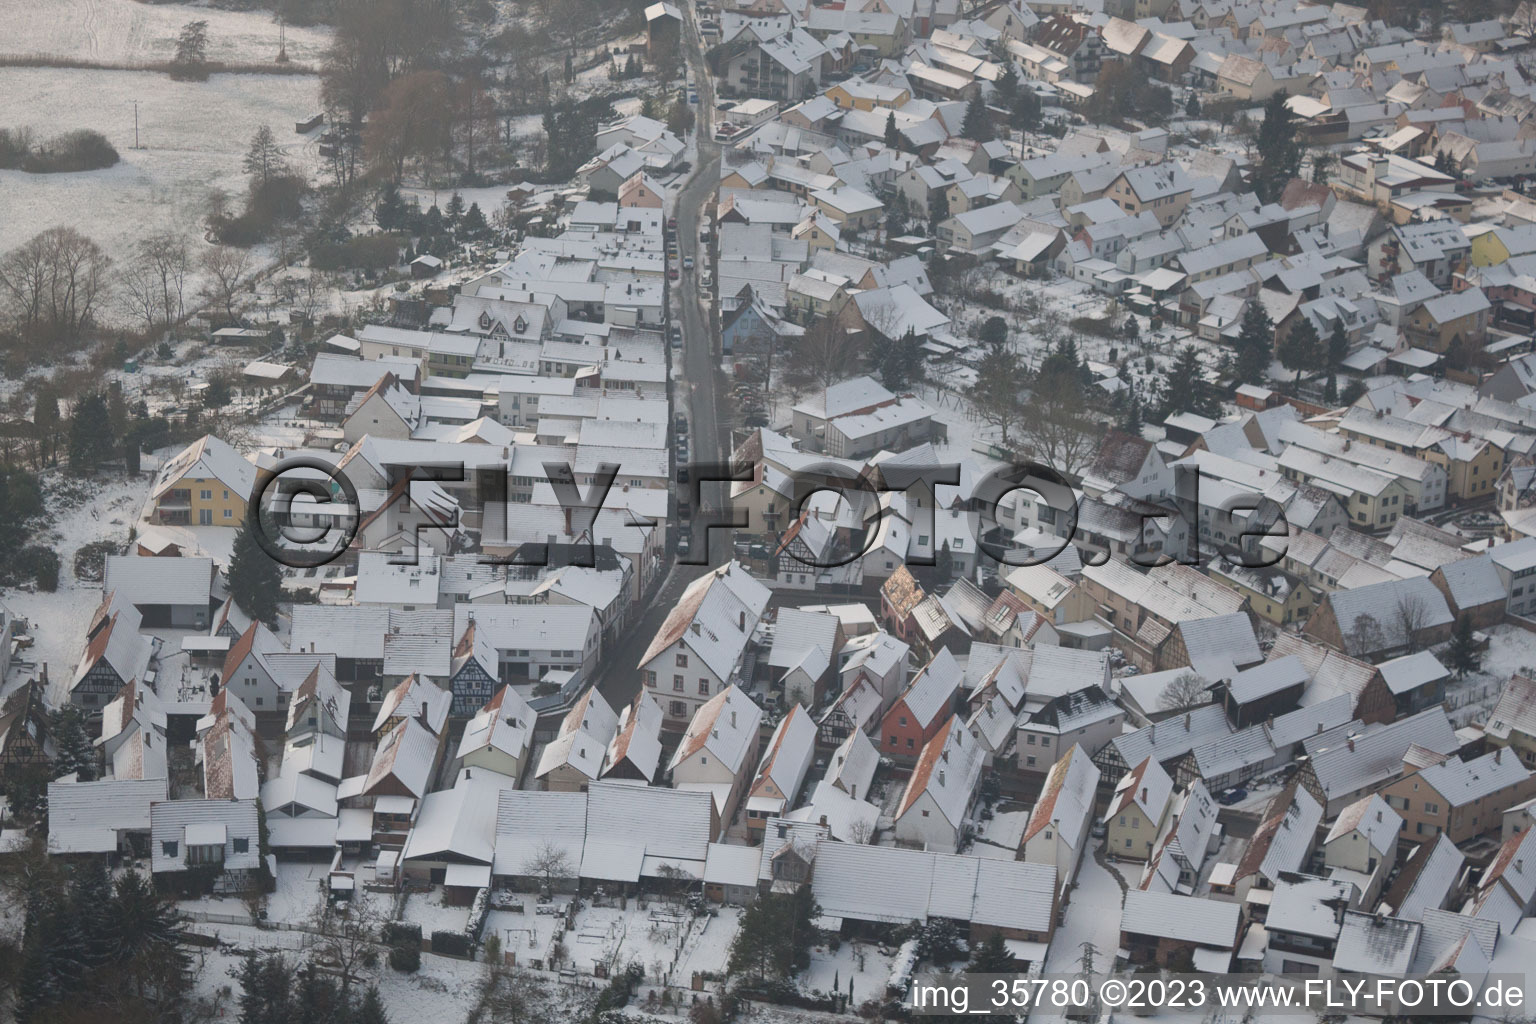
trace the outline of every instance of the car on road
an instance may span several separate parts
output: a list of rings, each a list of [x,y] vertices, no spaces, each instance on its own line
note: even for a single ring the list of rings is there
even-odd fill
[[[694,261],[692,256],[685,256],[683,259],[683,268],[686,270],[692,270],[694,266]]]
[[[1248,795],[1248,791],[1242,787],[1236,787],[1225,791],[1218,796],[1218,803],[1228,806],[1239,802],[1245,799]]]
[[[686,435],[689,429],[689,425],[686,415],[682,413],[677,413],[674,418],[674,426],[676,433]]]
[[[677,541],[677,554],[682,555],[688,555],[691,549],[691,534],[686,531],[679,533]]]
[[[689,475],[687,466],[680,466],[677,471],[677,482],[680,484],[685,484],[689,482]],[[683,514],[682,509],[686,506],[685,502],[680,504],[680,514]]]
[[[672,325],[669,330],[669,334],[673,348],[681,347],[682,335],[680,327],[676,325]]]
[[[678,226],[676,216],[669,218],[666,226],[668,231],[676,231]]]
[[[712,272],[706,267],[702,272],[700,278],[700,283],[703,288],[709,288],[713,282]]]
[[[678,280],[680,276],[678,268],[674,267],[669,267],[667,274],[669,280]]]

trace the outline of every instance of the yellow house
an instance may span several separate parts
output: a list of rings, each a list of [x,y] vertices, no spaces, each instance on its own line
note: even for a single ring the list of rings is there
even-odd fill
[[[1105,190],[1105,197],[1111,199],[1128,214],[1135,215],[1146,210],[1152,212],[1164,228],[1179,219],[1187,206],[1192,195],[1193,183],[1176,163],[1171,164],[1133,168],[1122,172]]]
[[[1505,453],[1501,448],[1487,440],[1467,435],[1453,435],[1424,451],[1421,457],[1442,466],[1447,472],[1447,495],[1459,501],[1485,497],[1493,493],[1505,464]]]
[[[151,493],[153,505],[149,520],[161,525],[211,525],[237,527],[244,522],[247,501],[255,484],[256,468],[228,443],[207,434],[165,464]]]
[[[1252,568],[1229,564],[1223,558],[1212,559],[1209,570],[1211,574],[1248,599],[1250,607],[1255,614],[1276,625],[1285,626],[1304,621],[1309,615],[1317,597],[1305,582],[1274,568]]]
[[[851,79],[828,88],[824,95],[840,109],[869,111],[877,108],[900,109],[911,99],[910,92],[904,87],[878,84],[856,79]]]
[[[1117,785],[1105,816],[1106,832],[1106,853],[1125,859],[1146,860],[1150,858],[1155,841],[1173,801],[1174,789],[1173,781],[1157,761],[1150,755],[1125,775]]]
[[[794,239],[806,241],[811,255],[820,250],[835,250],[840,236],[840,228],[821,212],[816,212],[808,216],[798,223],[791,234]]]
[[[1536,232],[1529,229],[1513,229],[1489,225],[1479,225],[1466,227],[1465,232],[1471,241],[1470,260],[1474,266],[1483,267],[1503,264],[1513,256],[1529,254],[1536,251]]]
[[[1505,451],[1491,441],[1379,413],[1372,415],[1365,411],[1352,409],[1339,424],[1339,432],[1348,439],[1407,454],[1442,467],[1447,474],[1447,497],[1455,501],[1485,497],[1495,492],[1506,464]]]

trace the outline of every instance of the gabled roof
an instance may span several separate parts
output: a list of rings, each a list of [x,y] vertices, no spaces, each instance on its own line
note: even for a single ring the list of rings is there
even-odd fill
[[[1064,756],[1053,765],[1027,824],[1023,838],[1025,844],[1043,829],[1053,824],[1068,837],[1076,835],[1083,821],[1092,815],[1096,790],[1101,774],[1082,747],[1074,743]]]
[[[1342,810],[1324,840],[1328,843],[1357,831],[1380,853],[1386,853],[1395,848],[1402,821],[1401,816],[1377,793],[1362,798]]]
[[[688,586],[651,641],[639,664],[642,668],[676,642],[683,641],[721,680],[729,680],[769,600],[770,594],[766,586],[754,578],[738,563],[733,561],[700,577]]]
[[[436,759],[438,744],[437,737],[415,718],[408,718],[403,720],[381,739],[372,760],[363,788],[364,794],[373,792],[379,785],[392,778],[399,782],[408,792],[418,798],[425,794]]]
[[[372,725],[374,731],[381,729],[390,718],[396,717],[416,719],[434,734],[441,733],[452,701],[452,694],[427,677],[413,673],[386,693]]]
[[[457,754],[460,759],[480,749],[493,749],[516,759],[521,759],[528,751],[536,716],[526,700],[509,685],[503,685],[465,726]]]
[[[708,751],[733,774],[739,774],[743,767],[746,756],[757,733],[762,714],[761,709],[746,693],[733,684],[726,687],[697,710],[669,765],[669,770],[674,770],[685,761],[702,751]]]
[[[940,716],[947,712],[964,678],[964,673],[948,648],[940,648],[928,664],[922,669],[899,699],[922,727],[926,728]]]
[[[1120,779],[1116,786],[1105,815],[1106,822],[1135,805],[1154,825],[1161,822],[1174,790],[1173,780],[1156,760],[1149,755],[1136,765]]]
[[[780,810],[792,806],[812,761],[817,729],[809,713],[797,702],[777,726],[761,759],[756,777],[749,790],[749,799],[760,798],[778,803]]]
[[[924,794],[930,796],[949,824],[958,830],[978,784],[983,764],[983,751],[979,743],[963,726],[958,716],[952,714],[940,729],[924,746],[898,806],[897,819],[906,814]]]
[[[163,467],[151,496],[156,499],[178,482],[186,478],[210,480],[217,480],[243,501],[250,496],[256,477],[256,468],[228,443],[212,435],[206,435],[169,460]]]

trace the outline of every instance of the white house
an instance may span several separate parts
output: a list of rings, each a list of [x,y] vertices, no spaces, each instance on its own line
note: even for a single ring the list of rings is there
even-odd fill
[[[769,601],[770,590],[734,561],[700,577],[688,586],[650,643],[639,664],[644,686],[662,705],[669,724],[680,725],[734,682],[750,639]]]
[[[490,700],[466,725],[457,752],[460,767],[479,767],[508,776],[515,780],[520,778],[527,759],[536,715],[525,699],[508,685],[503,685]]]
[[[759,747],[759,728],[762,712],[756,703],[735,685],[728,685],[696,711],[669,765],[674,788],[709,792],[713,800],[714,829],[717,836],[730,824]]]
[[[748,791],[746,808],[748,830],[760,830],[769,818],[780,816],[793,805],[813,759],[817,729],[806,708],[795,703],[776,728],[764,753],[755,778]]]
[[[974,804],[983,765],[983,747],[966,729],[958,716],[951,715],[924,747],[899,804],[895,824],[896,839],[900,842],[938,852],[953,852],[958,849],[964,830],[964,823]]]
[[[1053,766],[1027,824],[1021,846],[1022,860],[1053,865],[1057,874],[1057,886],[1063,893],[1075,878],[1082,855],[1087,846],[1093,819],[1095,793],[1101,774],[1083,748],[1074,744]]]

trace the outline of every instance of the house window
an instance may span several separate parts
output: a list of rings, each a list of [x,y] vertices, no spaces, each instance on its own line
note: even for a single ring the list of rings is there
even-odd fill
[[[676,655],[676,666],[686,668],[688,665],[688,657],[686,653],[681,653],[681,652]]]
[[[701,677],[698,681],[698,691],[700,696],[708,696],[710,691],[709,679]]]
[[[645,682],[648,687],[654,688],[656,685],[656,673],[649,670],[645,672]]]
[[[908,750],[914,749],[915,745],[914,740],[911,736],[906,739],[906,745]]]
[[[200,500],[211,500],[212,496],[212,491],[208,489],[200,490]]]
[[[173,858],[178,856],[179,844],[175,841],[164,841],[162,844],[162,851],[164,856]]]
[[[930,816],[929,810],[925,809],[921,811],[921,816],[925,818]]]
[[[677,701],[671,701],[669,715],[675,719],[686,716],[686,706],[683,702]]]
[[[255,698],[256,706],[262,706],[264,703],[264,698],[260,697]]]
[[[683,692],[684,688],[684,677],[681,675],[674,675],[673,680],[673,688],[674,692]]]
[[[232,519],[233,515],[232,510],[228,509],[224,509],[222,512],[222,517],[225,519]]]
[[[249,839],[245,837],[237,837],[232,839],[232,848],[234,853],[247,853],[249,850]]]

